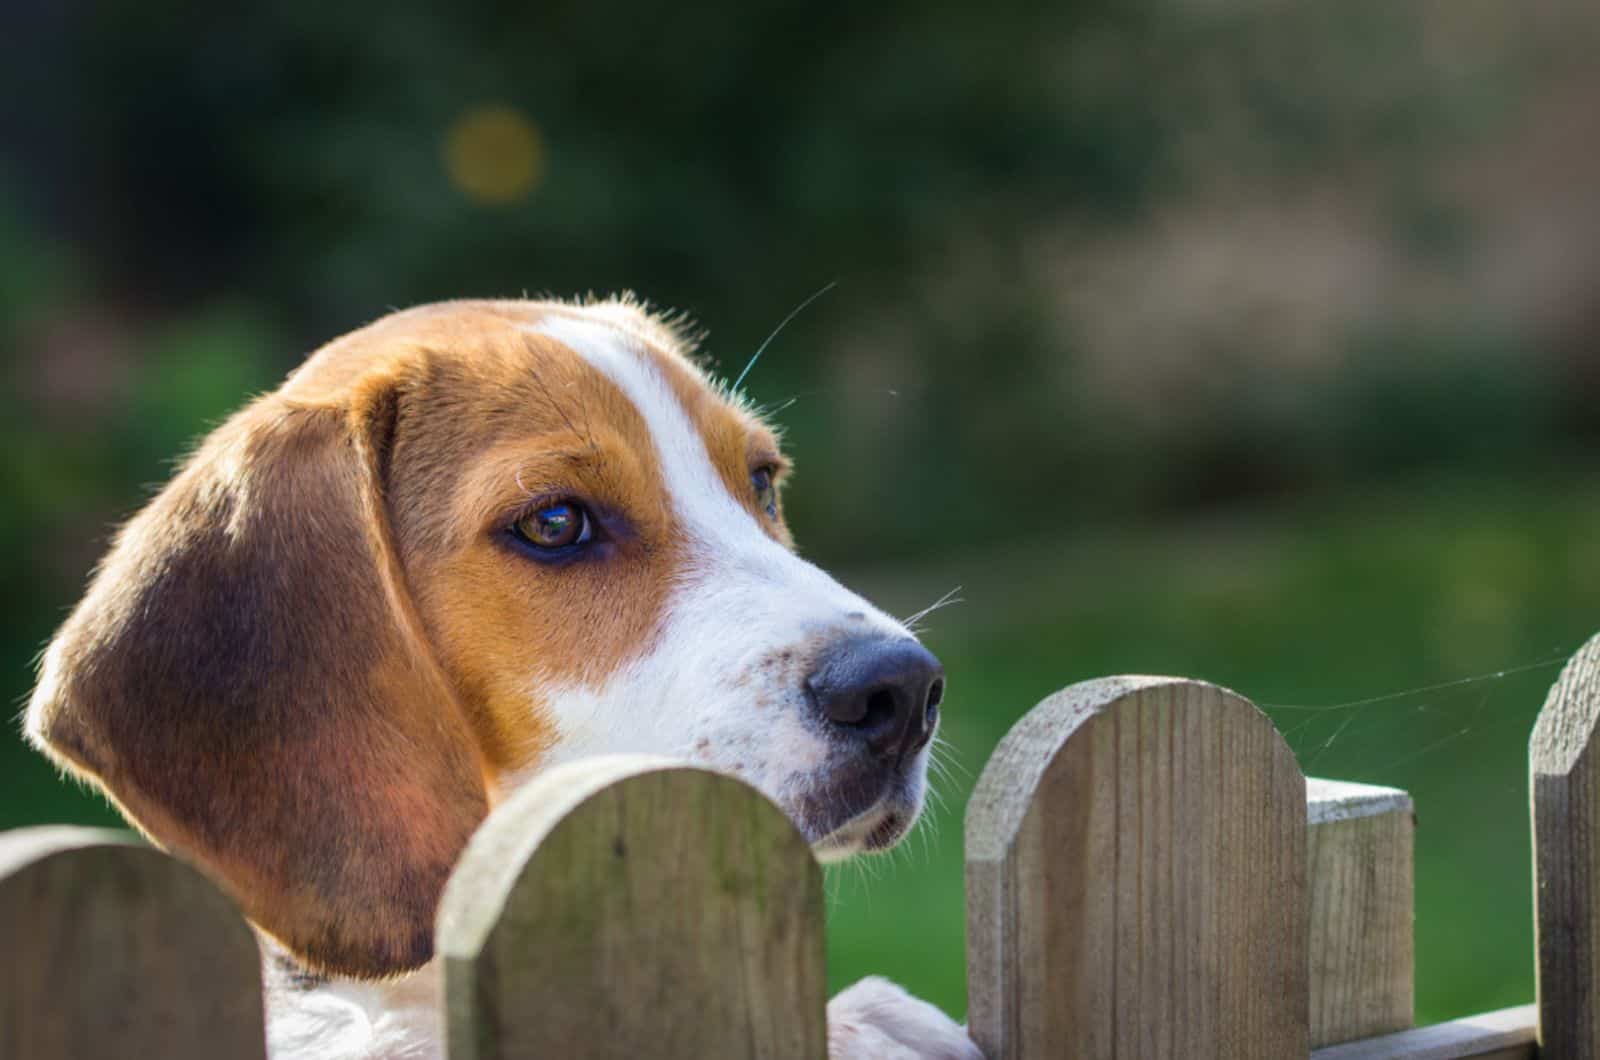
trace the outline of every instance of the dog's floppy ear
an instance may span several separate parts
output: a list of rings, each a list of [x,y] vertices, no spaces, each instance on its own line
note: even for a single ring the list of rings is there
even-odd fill
[[[483,775],[470,727],[421,632],[389,530],[384,482],[402,397],[391,381],[377,378],[326,404],[295,403],[276,395],[262,398],[218,429],[159,496],[123,528],[86,594],[48,648],[26,722],[31,739],[68,768],[97,782],[132,820],[163,846],[200,864],[228,887],[252,919],[315,968],[354,976],[392,975],[431,957],[434,907],[457,854],[487,810]]]

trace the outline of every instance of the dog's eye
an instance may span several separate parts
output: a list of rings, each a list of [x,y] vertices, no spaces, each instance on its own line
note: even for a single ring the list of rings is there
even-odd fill
[[[569,549],[588,542],[593,536],[592,522],[588,512],[581,506],[568,500],[544,506],[529,512],[518,519],[512,528],[514,534],[535,549],[549,551]]]
[[[755,469],[751,474],[751,481],[758,506],[770,517],[777,518],[777,493],[774,481],[774,468],[769,466]]]

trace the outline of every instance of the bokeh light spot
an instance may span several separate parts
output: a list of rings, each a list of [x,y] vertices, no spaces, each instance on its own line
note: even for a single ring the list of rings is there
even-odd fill
[[[537,127],[524,113],[508,104],[488,104],[470,108],[458,116],[447,131],[444,143],[444,161],[451,183],[468,198],[487,205],[503,205],[521,201],[533,191],[543,176],[543,145]]]

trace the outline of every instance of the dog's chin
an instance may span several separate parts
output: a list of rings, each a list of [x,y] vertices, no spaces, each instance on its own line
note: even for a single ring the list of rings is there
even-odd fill
[[[904,807],[886,803],[850,821],[812,843],[813,854],[824,864],[835,863],[859,854],[884,852],[896,845],[912,828],[920,812],[919,806]]]
[[[889,850],[908,834],[921,814],[925,786],[924,765],[920,761],[901,770],[874,773],[847,771],[843,777],[824,780],[817,790],[802,796],[789,812],[798,821],[818,860],[824,863],[837,862],[862,853],[876,853]]]

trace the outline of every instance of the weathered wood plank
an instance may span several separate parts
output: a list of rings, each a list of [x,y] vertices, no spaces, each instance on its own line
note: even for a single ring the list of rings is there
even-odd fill
[[[1293,756],[1268,719],[1242,698],[1212,685],[1169,678],[1123,677],[1078,684],[1045,700],[1018,723],[1000,744],[979,780],[966,819],[968,917],[969,1027],[990,1060],[1057,1058],[1275,1060],[1308,1054],[1307,855],[1305,782]]]
[[[1479,1060],[1534,1060],[1539,1054],[1535,1041],[1538,1014],[1536,1005],[1526,1005],[1379,1037],[1321,1048],[1312,1053],[1312,1060],[1459,1060],[1464,1057]]]
[[[266,1056],[259,955],[253,934],[230,900],[193,869],[123,833],[84,828],[40,827],[0,833],[0,1056],[44,1060],[102,1060],[107,1057],[160,1057],[166,1060],[259,1060]]]
[[[1600,757],[1595,750],[1595,728],[1600,716],[1600,639],[1598,635],[1573,657],[1553,687],[1537,719],[1530,742],[1530,777],[1535,880],[1534,886],[1540,1043],[1550,1055],[1567,1060],[1600,1059],[1600,832]]]
[[[1413,858],[1415,815],[1410,796],[1398,789],[1311,778],[1307,782],[1311,1047],[1316,1047],[1408,1029],[1413,1023]]]
[[[822,875],[804,840],[780,810],[759,793],[729,777],[640,756],[613,756],[558,767],[526,786],[496,810],[474,836],[443,895],[437,945],[444,964],[449,1056],[454,1060],[581,1056],[593,1058],[824,1057],[826,1050]]]

